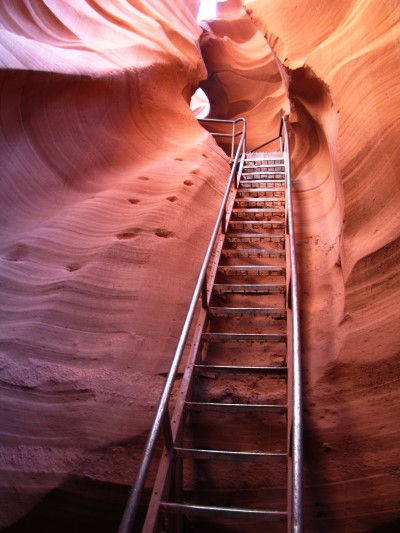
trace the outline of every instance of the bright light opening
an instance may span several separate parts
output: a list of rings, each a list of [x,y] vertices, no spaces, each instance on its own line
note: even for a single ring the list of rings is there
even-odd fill
[[[203,90],[199,88],[192,97],[191,101],[190,106],[193,112],[197,119],[202,118],[206,118],[210,111],[210,104],[208,99],[206,95]]]
[[[203,20],[211,20],[216,18],[216,5],[218,1],[219,0],[200,0],[200,6],[198,15],[197,20],[199,22]]]

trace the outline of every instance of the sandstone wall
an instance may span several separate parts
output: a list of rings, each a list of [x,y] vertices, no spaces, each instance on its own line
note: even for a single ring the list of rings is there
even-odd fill
[[[144,444],[144,439],[175,345],[229,169],[225,155],[197,124],[187,103],[200,82],[209,95],[212,115],[221,118],[247,117],[250,148],[276,133],[281,112],[290,112],[298,245],[301,281],[306,427],[306,531],[357,532],[398,530],[399,353],[399,179],[399,8],[396,1],[244,0],[232,0],[219,6],[219,19],[203,24],[203,33],[195,21],[197,2],[47,0],[41,3],[7,0],[0,5],[1,116],[0,271],[0,400],[2,405],[0,451],[0,528],[43,531],[110,531],[115,529]]]
[[[144,442],[183,321],[216,214],[229,167],[225,156],[203,129],[199,127],[189,107],[190,96],[206,73],[197,42],[200,30],[196,22],[196,2],[125,2],[60,1],[38,2],[8,0],[0,4],[1,109],[0,276],[0,383],[1,420],[0,429],[0,525],[38,531],[114,531],[138,464]]]

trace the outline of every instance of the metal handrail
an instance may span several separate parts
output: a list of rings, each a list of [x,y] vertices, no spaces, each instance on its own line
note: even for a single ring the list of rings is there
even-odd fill
[[[163,428],[166,448],[172,447],[172,432],[168,409],[168,405],[177,373],[199,300],[200,295],[207,289],[207,270],[220,229],[223,233],[226,228],[225,214],[227,201],[233,184],[236,185],[234,178],[240,155],[245,153],[245,140],[246,126],[245,119],[241,118],[234,121],[222,121],[232,124],[233,131],[232,136],[232,147],[236,139],[235,128],[237,123],[242,122],[243,126],[241,132],[242,136],[238,144],[232,166],[230,175],[226,189],[208,247],[203,261],[178,343],[166,380],[152,426],[149,433],[145,447],[142,461],[134,484],[131,490],[118,533],[131,533],[133,528],[139,507],[142,493],[160,432]],[[222,122],[211,119],[200,119],[200,122]],[[208,304],[201,298],[203,307]]]
[[[284,156],[286,175],[287,200],[286,204],[287,212],[287,230],[289,242],[290,264],[290,305],[292,313],[291,357],[292,373],[292,394],[290,399],[292,416],[291,421],[290,440],[291,444],[290,497],[290,517],[289,532],[294,533],[303,533],[303,507],[302,474],[303,452],[302,435],[303,431],[301,401],[302,397],[301,368],[300,318],[299,309],[299,296],[294,228],[291,179],[290,146],[286,120],[283,115],[280,127],[281,147]]]
[[[206,118],[202,119],[198,119],[200,123],[211,124],[227,124],[232,126],[232,133],[210,132],[211,136],[226,138],[231,137],[232,140],[231,145],[231,159],[233,159],[235,139],[238,135],[243,134],[244,141],[243,146],[242,153],[246,152],[246,122],[244,118],[240,117],[240,118],[233,120],[211,119]],[[236,124],[242,123],[242,129],[236,133]]]

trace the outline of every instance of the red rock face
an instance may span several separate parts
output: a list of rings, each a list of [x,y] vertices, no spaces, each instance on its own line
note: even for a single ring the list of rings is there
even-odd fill
[[[229,167],[224,154],[198,125],[187,103],[200,81],[210,99],[212,116],[223,118],[247,117],[250,149],[275,133],[281,111],[290,112],[298,247],[300,262],[306,426],[306,530],[339,532],[396,531],[400,514],[398,497],[399,357],[399,242],[398,129],[399,90],[398,7],[397,2],[247,0],[244,10],[238,0],[220,4],[218,20],[208,22],[202,35],[195,21],[196,2],[143,0],[139,2],[51,2],[41,5],[26,1],[0,4],[1,107],[0,282],[1,433],[0,456],[1,527],[12,526],[11,531],[113,531],[117,526],[130,483],[134,478],[143,445],[210,234]]]
[[[182,2],[179,6],[156,2],[127,3],[63,2],[50,3],[4,2],[0,5],[2,70],[1,77],[1,250],[0,257],[1,309],[0,352],[1,406],[0,484],[1,498],[0,525],[38,531],[115,530],[134,474],[177,339],[214,221],[229,168],[226,157],[198,124],[187,104],[194,89],[206,74],[197,45],[200,30],[195,21],[195,3]]]
[[[208,79],[201,84],[209,98],[211,105],[210,118],[245,117],[248,130],[247,139],[248,149],[252,149],[278,133],[281,114],[289,111],[289,105],[285,74],[263,34],[255,25],[238,1],[219,4],[218,19],[202,23],[204,30],[200,40],[202,53],[208,72]]]

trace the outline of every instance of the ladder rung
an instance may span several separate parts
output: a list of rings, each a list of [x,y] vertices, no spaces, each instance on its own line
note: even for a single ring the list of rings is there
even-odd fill
[[[245,219],[243,220],[230,220],[229,223],[231,225],[249,225],[253,224],[256,225],[260,225],[269,227],[274,226],[281,227],[285,226],[283,221],[261,220],[251,220]]]
[[[286,268],[283,266],[272,266],[268,265],[262,266],[257,266],[253,265],[249,266],[243,265],[234,265],[232,266],[222,265],[218,267],[218,271],[228,276],[231,275],[239,275],[246,276],[255,275],[259,276],[272,275],[284,275]]]
[[[248,257],[252,256],[263,257],[285,257],[285,250],[272,249],[254,248],[249,249],[247,248],[245,249],[223,249],[221,254],[227,257],[243,257],[241,256]]]
[[[222,460],[242,462],[269,463],[286,463],[287,459],[287,454],[281,453],[246,452],[241,452],[221,450],[209,450],[189,448],[174,448],[174,451],[178,457],[185,458],[211,460]]]
[[[287,374],[287,366],[280,366],[276,367],[270,366],[262,367],[256,366],[252,366],[212,365],[194,365],[194,368],[199,371],[209,372],[214,373],[221,373],[244,374]]]
[[[285,293],[285,284],[214,284],[213,288],[216,292],[223,293],[257,293],[268,294]]]
[[[249,193],[279,193],[283,198],[285,189],[284,187],[260,187],[252,188],[248,187],[247,189],[246,187],[241,189],[239,187],[238,192],[241,196],[244,192]]]
[[[177,514],[193,516],[211,517],[231,517],[237,519],[258,519],[285,518],[287,515],[286,511],[274,511],[228,507],[216,507],[195,505],[160,502],[160,508],[167,512]]]
[[[269,234],[271,233],[241,233],[237,232],[237,233],[230,232],[230,233],[226,235],[228,240],[235,237],[248,238],[275,238],[282,239],[285,237],[283,233]]]
[[[243,404],[223,403],[201,402],[185,402],[185,407],[192,411],[227,412],[270,412],[282,414],[285,414],[287,410],[287,406],[278,404]]]
[[[259,155],[258,157],[254,157],[250,156],[245,158],[245,163],[249,161],[266,161],[283,160],[284,156],[282,152],[256,152],[260,154]]]
[[[286,308],[253,308],[249,307],[243,308],[219,307],[209,307],[209,310],[212,316],[227,316],[250,315],[255,315],[253,316],[261,315],[265,316],[286,317]]]
[[[247,189],[247,185],[258,184],[264,183],[271,186],[280,184],[284,185],[286,180],[282,179],[277,179],[273,180],[269,179],[255,179],[251,180],[249,179],[247,180],[242,181],[244,182],[240,182],[240,190],[244,190]]]
[[[243,166],[244,169],[253,168],[267,168],[284,167],[284,163],[279,163],[267,162],[269,161],[262,163],[266,160],[258,160],[259,164],[258,165],[250,164],[251,165],[246,164],[246,162],[252,162],[249,160],[247,160]],[[274,161],[278,161],[280,160],[276,160]]]
[[[246,238],[275,238],[282,239],[286,238],[284,232],[280,231],[279,233],[251,233],[231,232],[227,233],[227,237],[228,241],[231,238],[237,237]]]
[[[274,234],[258,233],[231,233],[226,235],[226,242],[240,242],[244,240],[259,239],[263,239],[269,241],[283,241],[286,237],[281,233]]]
[[[273,176],[277,175],[281,176],[286,174],[285,173],[284,171],[273,170],[275,171],[254,171],[248,172],[250,171],[243,172],[241,176],[241,180],[246,180],[247,178],[245,177],[250,176],[254,176],[258,175],[267,176]]]
[[[240,214],[247,213],[274,213],[283,215],[285,213],[285,209],[279,208],[275,208],[272,207],[268,208],[235,208],[231,211],[234,213]]]
[[[235,202],[238,206],[244,203],[254,204],[255,203],[266,203],[264,202],[275,203],[284,204],[285,202],[285,198],[283,197],[275,197],[264,196],[260,197],[252,197],[236,198]]]
[[[234,333],[214,332],[202,333],[202,340],[209,342],[221,342],[234,341],[257,342],[281,342],[286,341],[286,334],[270,333]]]

